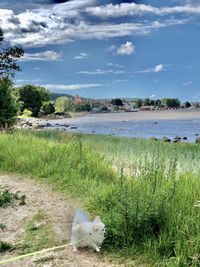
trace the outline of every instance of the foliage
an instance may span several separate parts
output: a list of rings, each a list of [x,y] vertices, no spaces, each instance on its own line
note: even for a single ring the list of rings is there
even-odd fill
[[[10,80],[6,78],[2,78],[4,79],[0,79],[0,128],[8,128],[12,126],[15,123],[16,119],[17,111],[17,107],[15,99],[13,95],[12,88],[12,84]]]
[[[165,107],[172,108],[176,108],[180,107],[180,100],[176,98],[175,99],[173,98],[164,98],[163,100],[162,98],[162,103]]]
[[[143,105],[146,106],[150,106],[151,102],[152,101],[148,98],[145,98],[143,101]]]
[[[16,193],[9,192],[11,191],[7,189],[4,190],[0,190],[0,207],[6,207],[11,204],[12,204],[14,200],[18,200],[19,201],[19,205],[23,205],[27,204],[25,202],[26,197],[25,195],[19,196],[18,192]]]
[[[74,107],[74,111],[77,112],[87,111],[88,112],[92,110],[90,109],[92,109],[90,104],[88,103],[84,103],[86,104],[75,104]]]
[[[142,106],[143,102],[143,100],[142,99],[138,99],[136,100],[135,100],[134,104],[134,108],[140,108]]]
[[[186,108],[192,107],[191,106],[190,102],[186,101],[187,102],[183,103],[183,107]]]
[[[33,114],[31,110],[27,109],[24,109],[24,110],[21,117],[23,118],[27,118],[32,117]]]
[[[0,229],[3,230],[7,227],[2,223],[0,223]]]
[[[16,60],[20,58],[24,53],[22,48],[18,47],[3,47],[3,33],[1,29],[0,30],[0,46],[2,47],[0,50],[0,79],[4,78],[8,78],[9,76],[14,77],[14,75],[16,71],[20,71],[20,67],[17,65]]]
[[[16,93],[18,97],[18,102],[19,100],[22,104],[21,109],[22,113],[25,109],[27,109],[31,110],[32,114],[37,117],[41,107],[42,107],[42,103],[50,100],[50,93],[46,88],[38,86],[29,85],[25,85],[16,89]]]
[[[10,243],[0,240],[0,254],[1,252],[10,251],[12,249],[12,245]]]
[[[41,110],[45,115],[54,113],[55,112],[55,108],[52,102],[48,101],[49,102],[43,102],[41,109]]]
[[[117,99],[112,99],[111,102],[112,105],[119,106],[123,106],[123,103],[121,99],[119,98],[115,98]]]
[[[74,107],[73,101],[69,98],[65,96],[57,98],[55,104],[55,108],[56,112],[64,112],[73,111]]]

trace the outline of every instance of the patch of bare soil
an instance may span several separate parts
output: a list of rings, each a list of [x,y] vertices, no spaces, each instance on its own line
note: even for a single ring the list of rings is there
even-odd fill
[[[40,210],[44,210],[48,217],[48,222],[50,222],[53,228],[53,230],[60,243],[70,243],[71,226],[74,210],[76,206],[75,202],[70,199],[66,199],[59,194],[54,192],[47,186],[44,185],[32,180],[20,178],[15,176],[3,175],[5,176],[0,176],[0,186],[4,188],[8,188],[13,192],[20,191],[20,194],[25,194],[27,198],[25,206],[16,205],[14,204],[5,208],[0,208],[0,222],[7,227],[3,230],[0,229],[0,240],[1,240],[11,243],[16,243],[22,241],[25,233],[25,222],[33,216],[37,212]],[[12,263],[8,263],[1,266],[14,267],[82,267],[106,267],[117,266],[117,265],[104,258],[101,253],[98,254],[88,249],[80,250],[73,254],[71,246],[64,249],[51,252],[47,252],[42,254],[16,261]],[[11,257],[17,256],[17,252],[15,250],[11,252],[1,253],[0,252],[1,260]]]

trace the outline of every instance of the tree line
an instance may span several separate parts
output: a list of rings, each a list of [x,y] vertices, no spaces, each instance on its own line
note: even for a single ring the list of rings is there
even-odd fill
[[[167,98],[152,100],[154,99],[147,98],[141,99],[143,98],[140,98],[130,101],[132,104],[134,109],[135,108],[140,108],[146,106],[151,106],[161,108],[181,108],[179,107],[187,108],[191,107],[191,103],[187,101],[181,104],[181,101],[177,98]],[[127,101],[128,100],[117,98],[116,99],[112,99],[111,102],[112,105],[120,107],[124,106]]]

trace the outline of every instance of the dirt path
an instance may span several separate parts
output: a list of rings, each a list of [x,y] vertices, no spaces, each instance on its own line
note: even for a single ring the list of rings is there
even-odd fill
[[[49,188],[35,181],[19,178],[15,176],[4,176],[0,176],[0,183],[1,187],[9,188],[13,192],[20,191],[21,194],[25,194],[27,198],[25,206],[16,205],[12,205],[6,208],[0,208],[0,221],[7,226],[5,230],[0,230],[0,239],[12,243],[18,242],[22,240],[25,232],[24,225],[26,220],[32,217],[39,210],[43,209],[48,216],[48,221],[50,222],[57,237],[61,243],[68,243],[70,239],[71,224],[74,210],[76,204],[69,199],[65,199],[58,194],[54,192]],[[104,267],[118,266],[110,262],[101,255],[87,249],[78,251],[76,254],[72,252],[71,248],[65,248],[65,249],[53,252],[45,253],[39,256],[35,256],[11,263],[3,265],[1,266],[14,267],[69,267],[67,266],[74,267],[97,267],[95,266]],[[16,252],[0,254],[1,259],[8,258],[14,256]]]

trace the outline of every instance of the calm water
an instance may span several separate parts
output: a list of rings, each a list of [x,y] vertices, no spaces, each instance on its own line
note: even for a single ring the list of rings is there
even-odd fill
[[[83,117],[49,121],[56,128],[62,128],[66,131],[71,132],[79,132],[84,133],[103,134],[130,137],[148,138],[152,137],[161,138],[165,136],[172,139],[176,136],[187,137],[189,142],[194,142],[196,138],[196,134],[200,134],[200,112],[196,113],[188,112],[184,114],[180,112],[175,114],[169,113],[162,113],[145,114],[141,112],[135,113],[124,113],[102,114],[91,114],[87,116]],[[67,127],[59,126],[64,124],[70,125]],[[77,129],[71,129],[71,125],[77,127]]]

